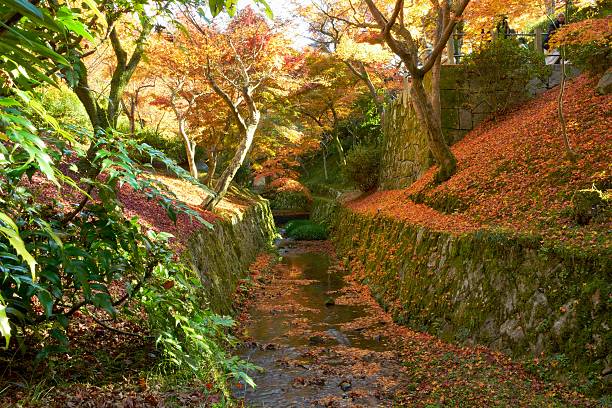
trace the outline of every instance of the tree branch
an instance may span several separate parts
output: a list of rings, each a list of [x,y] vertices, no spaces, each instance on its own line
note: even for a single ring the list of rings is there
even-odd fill
[[[225,91],[219,87],[211,73],[210,64],[208,61],[207,72],[206,74],[210,84],[213,89],[223,100],[230,109],[235,118],[236,119],[241,130],[246,131],[247,127],[245,122],[240,113],[236,105]]]
[[[420,70],[423,74],[429,71],[433,66],[436,62],[436,60],[446,46],[449,39],[452,34],[455,27],[457,23],[457,19],[462,15],[470,0],[462,0],[457,9],[449,19],[449,24],[446,26],[444,31],[436,44],[433,49],[430,55]],[[365,0],[370,1],[372,0]]]
[[[114,328],[108,325],[100,320],[92,313],[88,315],[98,324],[104,328],[110,331],[118,333],[123,335],[136,337],[144,339],[145,338],[153,338],[153,336],[145,336],[140,334],[129,332]]]

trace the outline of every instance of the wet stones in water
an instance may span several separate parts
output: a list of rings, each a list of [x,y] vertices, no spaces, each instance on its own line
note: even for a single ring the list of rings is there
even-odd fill
[[[342,380],[338,385],[343,392],[347,392],[352,389],[352,385],[350,381],[346,380]]]
[[[351,343],[347,336],[343,333],[336,329],[331,328],[333,329],[330,329],[326,330],[326,333],[333,337],[339,344],[346,346],[350,346],[352,344]]]
[[[308,341],[310,345],[322,345],[325,343],[325,339],[321,336],[317,335],[314,335],[309,337]]]
[[[331,297],[327,297],[325,301],[325,306],[331,306],[335,305],[335,299]]]
[[[295,377],[292,382],[292,386],[295,388],[310,386],[314,385],[321,386],[325,385],[325,379],[320,377]]]

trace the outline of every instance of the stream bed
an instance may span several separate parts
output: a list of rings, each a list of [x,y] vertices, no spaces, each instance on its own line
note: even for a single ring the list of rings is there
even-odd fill
[[[245,400],[248,406],[261,407],[345,406],[388,406],[401,373],[394,355],[382,333],[368,330],[386,324],[370,306],[378,306],[362,300],[362,287],[353,287],[347,279],[348,275],[335,260],[331,246],[327,243],[290,243],[290,247],[281,248],[282,260],[266,280],[262,291],[258,294],[249,311],[249,319],[244,331],[249,339],[242,357],[264,369],[252,376],[258,388],[243,387],[235,390],[235,396]]]

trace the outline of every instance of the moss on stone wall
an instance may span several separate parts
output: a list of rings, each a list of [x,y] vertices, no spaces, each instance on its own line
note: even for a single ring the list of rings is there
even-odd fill
[[[611,258],[603,254],[596,256],[566,249],[542,246],[537,238],[513,236],[505,232],[485,231],[460,235],[434,231],[400,221],[355,213],[340,207],[335,218],[332,235],[338,251],[369,286],[378,300],[401,322],[419,330],[425,330],[448,340],[464,343],[480,343],[516,356],[554,353],[565,356],[578,372],[598,375],[609,367],[612,348],[610,301],[612,295]]]
[[[389,189],[406,187],[416,180],[430,167],[433,162],[429,151],[426,134],[422,129],[418,121],[407,90],[404,90],[397,99],[391,102],[386,108],[382,123],[383,139],[383,151],[381,159],[379,182],[380,188]]]
[[[249,264],[254,260],[258,253],[270,247],[276,232],[271,211],[267,200],[256,197],[251,197],[249,206],[243,210],[237,210],[233,215],[226,215],[224,219],[214,224],[214,230],[204,228],[198,231],[190,238],[185,256],[188,263],[195,270],[207,289],[206,300],[214,312],[222,314],[232,314],[232,298],[239,280],[245,277]]]

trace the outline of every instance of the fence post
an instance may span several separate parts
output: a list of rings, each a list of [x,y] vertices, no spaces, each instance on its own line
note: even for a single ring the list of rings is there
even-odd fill
[[[538,51],[543,52],[543,42],[542,29],[540,28],[536,28],[535,31],[535,42],[534,40],[535,50]]]
[[[454,64],[456,63],[455,58],[454,35],[451,35],[448,40],[446,49],[447,53],[447,64]]]

